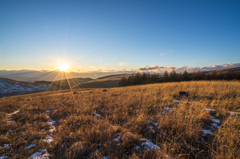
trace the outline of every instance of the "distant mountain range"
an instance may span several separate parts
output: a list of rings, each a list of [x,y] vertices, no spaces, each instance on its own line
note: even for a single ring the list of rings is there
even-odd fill
[[[6,78],[21,81],[57,81],[62,79],[81,78],[89,78],[94,79],[105,76],[109,76],[121,74],[131,74],[136,72],[134,71],[127,71],[109,72],[89,72],[85,73],[71,72],[66,72],[66,73],[59,71],[44,71],[26,70],[0,70],[0,78]]]

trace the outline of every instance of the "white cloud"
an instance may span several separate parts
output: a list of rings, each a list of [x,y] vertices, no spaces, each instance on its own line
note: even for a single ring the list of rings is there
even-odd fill
[[[100,61],[103,61],[101,58]]]
[[[128,63],[126,62],[122,62],[118,64],[121,66],[128,65]]]
[[[161,53],[160,56],[163,56],[163,53]]]
[[[203,68],[197,67],[189,67],[185,66],[178,68],[177,68],[170,66],[167,67],[155,65],[150,67],[146,66],[138,69],[139,72],[143,72],[158,73],[163,73],[165,71],[172,72],[170,71],[176,70],[177,73],[181,73],[185,71],[186,69],[189,73],[190,72],[207,71],[223,69],[228,68],[236,67],[240,67],[240,63],[233,64],[231,63],[225,63],[227,64],[218,65],[214,64],[213,66],[201,67]]]

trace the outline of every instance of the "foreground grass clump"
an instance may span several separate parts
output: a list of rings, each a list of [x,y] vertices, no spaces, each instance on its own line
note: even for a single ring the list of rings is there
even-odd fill
[[[37,153],[40,155],[51,158],[131,158],[135,159],[140,158],[240,158],[240,133],[240,117],[234,112],[240,112],[240,82],[235,82],[218,81],[213,82],[207,81],[201,82],[187,82],[156,84],[130,87],[112,88],[103,92],[102,89],[80,90],[74,90],[74,94],[69,91],[59,91],[9,97],[0,99],[0,156],[7,156],[10,158],[27,158]],[[178,91],[187,91],[190,97],[178,97]]]

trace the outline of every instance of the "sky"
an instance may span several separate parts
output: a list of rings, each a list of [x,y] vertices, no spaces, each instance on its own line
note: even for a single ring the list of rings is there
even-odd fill
[[[240,0],[215,1],[211,0],[203,0],[199,1],[193,0],[174,1],[148,0],[144,1],[136,0],[113,0],[63,1],[59,0],[55,1],[41,0],[30,1],[22,0],[0,0],[0,70],[19,70],[23,69],[36,70],[53,70],[59,67],[59,63],[67,63],[69,71],[87,72],[92,71],[106,71],[133,70],[145,67],[158,66],[179,68],[184,66],[189,67],[201,67],[224,64],[229,62],[234,63],[239,63],[240,59]]]

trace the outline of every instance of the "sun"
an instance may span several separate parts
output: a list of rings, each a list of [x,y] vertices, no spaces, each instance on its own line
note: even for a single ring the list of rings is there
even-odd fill
[[[67,71],[68,68],[67,64],[64,63],[60,63],[58,69],[61,71]]]

